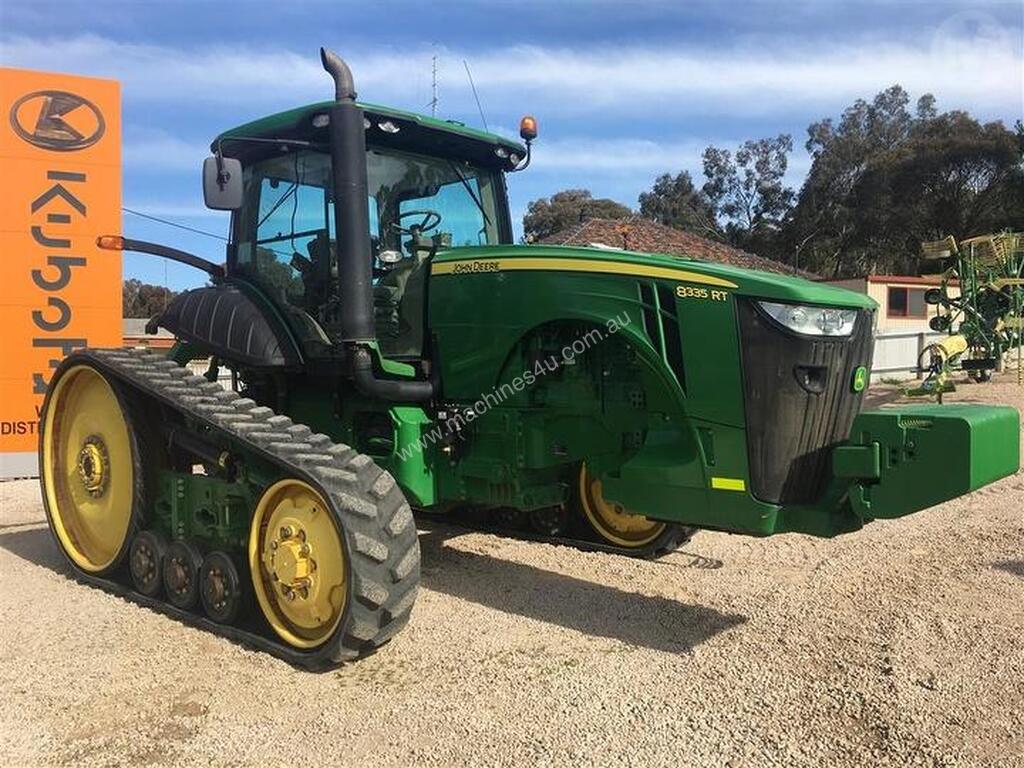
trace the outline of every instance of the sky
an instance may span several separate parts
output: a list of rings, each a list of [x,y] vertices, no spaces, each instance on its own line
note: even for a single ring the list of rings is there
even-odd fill
[[[928,91],[937,97],[939,109],[966,109],[980,119],[1012,123],[1024,115],[1024,0],[791,0],[772,2],[728,0],[503,0],[410,2],[406,0],[251,0],[244,2],[184,0],[0,0],[0,65],[114,78],[121,82],[123,103],[123,205],[128,209],[224,237],[228,218],[203,208],[199,169],[214,135],[249,119],[332,97],[333,89],[318,60],[318,46],[332,47],[351,64],[361,100],[430,114],[432,58],[437,57],[438,115],[515,137],[520,116],[534,114],[541,128],[530,169],[508,177],[512,212],[518,233],[528,202],[566,188],[582,187],[632,206],[660,173],[687,170],[701,183],[701,153],[707,145],[734,148],[745,140],[790,133],[795,143],[786,182],[798,189],[811,161],[803,147],[808,125],[898,82],[915,98]],[[125,235],[162,242],[221,261],[224,241],[124,213]],[[203,273],[153,257],[125,254],[125,275],[177,289],[203,284]],[[481,117],[465,70],[468,64],[480,99]]]

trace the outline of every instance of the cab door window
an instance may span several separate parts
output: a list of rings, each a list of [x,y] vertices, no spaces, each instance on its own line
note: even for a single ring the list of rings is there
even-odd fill
[[[317,315],[329,291],[329,276],[334,269],[329,245],[333,222],[333,207],[330,186],[330,160],[325,154],[309,152],[297,152],[262,161],[246,168],[246,204],[243,210],[242,236],[237,247],[236,267],[266,290],[274,301]]]

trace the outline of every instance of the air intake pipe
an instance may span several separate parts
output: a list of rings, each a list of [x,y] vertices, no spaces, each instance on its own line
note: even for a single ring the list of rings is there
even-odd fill
[[[321,58],[324,69],[334,78],[335,101],[328,111],[334,197],[335,231],[338,258],[341,341],[349,348],[353,378],[358,389],[365,395],[391,401],[417,402],[432,399],[436,389],[436,382],[424,380],[379,379],[368,364],[373,357],[368,346],[376,341],[372,297],[372,252],[370,238],[364,114],[357,104],[353,76],[347,64],[334,52],[321,47]]]

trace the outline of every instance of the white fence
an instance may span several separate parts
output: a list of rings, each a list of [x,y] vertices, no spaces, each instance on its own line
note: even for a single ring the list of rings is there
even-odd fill
[[[872,379],[877,380],[883,377],[896,379],[916,377],[920,378],[917,368],[920,356],[925,347],[946,337],[947,333],[927,331],[890,331],[876,332],[872,370]]]

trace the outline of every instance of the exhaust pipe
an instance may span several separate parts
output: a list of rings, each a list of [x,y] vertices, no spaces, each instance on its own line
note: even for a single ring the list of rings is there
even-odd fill
[[[321,47],[321,59],[324,69],[331,75],[335,85],[335,101],[328,111],[334,193],[335,237],[337,243],[341,340],[349,347],[353,378],[359,390],[365,395],[391,401],[417,402],[431,399],[437,388],[434,381],[425,380],[378,379],[371,366],[372,354],[367,347],[376,341],[372,299],[372,252],[370,238],[364,114],[357,104],[353,76],[347,64],[334,52]]]
[[[334,194],[334,206],[339,276],[340,329],[342,341],[346,344],[375,341],[372,308],[372,281],[371,244],[368,226],[369,216],[364,119],[363,112],[355,102],[356,94],[350,69],[341,58],[334,53],[321,47],[321,58],[324,68],[334,78],[336,99],[328,111]]]
[[[334,52],[322,47],[320,51],[323,67],[331,76],[335,84],[335,102],[354,102],[357,96],[351,71],[346,62]]]

